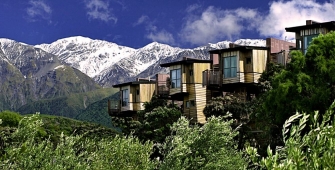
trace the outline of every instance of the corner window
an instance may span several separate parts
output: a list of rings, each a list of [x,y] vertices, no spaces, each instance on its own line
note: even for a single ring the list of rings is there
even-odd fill
[[[122,106],[127,106],[129,101],[128,99],[129,99],[128,89],[125,89],[121,91],[122,97]]]
[[[237,57],[235,56],[232,56],[228,57],[224,57],[224,61],[223,66],[224,64],[223,70],[224,74],[224,78],[228,78],[237,77]]]
[[[319,35],[307,35],[309,36],[304,36],[304,47],[303,51],[305,55],[307,52],[307,50],[310,44],[313,39],[314,38],[318,36]]]
[[[174,69],[176,70],[172,70],[170,71],[171,83],[171,88],[177,88],[181,87],[181,69]]]

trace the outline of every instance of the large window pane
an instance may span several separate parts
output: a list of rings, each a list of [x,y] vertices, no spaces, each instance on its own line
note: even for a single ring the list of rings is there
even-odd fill
[[[176,79],[176,70],[171,70],[171,79]]]
[[[223,70],[224,78],[229,78],[238,76],[237,75],[237,56],[231,56],[229,57],[224,57],[224,61],[223,65],[224,69]]]
[[[181,87],[181,69],[174,69],[176,70],[172,70],[170,71],[171,81],[171,88],[176,88]]]
[[[181,87],[181,83],[180,79],[177,79],[176,82],[176,87]]]
[[[317,37],[319,35],[315,34],[317,35],[312,35],[304,36],[304,53],[306,54],[308,48],[310,44],[314,37]]]
[[[128,97],[129,99],[128,89],[124,89],[126,90],[122,90],[122,106],[127,106],[128,104]]]
[[[176,79],[180,79],[181,75],[181,69],[177,69],[176,72]]]
[[[226,68],[228,69],[224,69],[224,77],[226,78],[231,77],[230,74],[231,76],[231,72],[230,68]]]
[[[237,77],[237,68],[235,67],[236,68],[231,68],[231,77]]]
[[[225,57],[224,60],[224,68],[229,68],[230,66],[230,57]]]

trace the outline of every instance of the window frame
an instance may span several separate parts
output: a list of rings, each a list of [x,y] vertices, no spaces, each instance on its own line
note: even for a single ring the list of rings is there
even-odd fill
[[[170,74],[171,88],[180,88],[181,86],[181,68],[176,69],[170,70]],[[174,76],[172,75],[175,74]],[[179,71],[179,75],[178,73]]]
[[[312,35],[307,35],[303,36],[303,43],[304,47],[303,45],[303,50],[302,50],[305,55],[307,52],[307,50],[310,45],[310,44],[314,38],[319,36],[319,34],[310,34]]]
[[[237,57],[238,56],[235,55],[231,56],[223,57],[223,74],[224,78],[233,78],[237,77],[237,70],[238,66]],[[236,59],[235,60],[235,61],[233,64],[232,60],[233,62],[232,58]],[[230,61],[227,61],[228,60]]]
[[[122,94],[121,99],[122,99],[121,102],[121,106],[123,107],[128,106],[129,102],[129,95],[128,91],[130,91],[128,89],[124,89],[122,90],[121,91],[121,96]]]

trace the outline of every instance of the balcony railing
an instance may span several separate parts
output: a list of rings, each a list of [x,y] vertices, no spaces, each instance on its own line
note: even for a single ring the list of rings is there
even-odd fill
[[[119,100],[108,100],[108,114],[111,116],[116,116],[120,114],[121,110],[121,101]]]
[[[168,81],[158,81],[157,84],[157,95],[161,96],[165,96],[169,95],[170,88],[168,87],[170,86]]]
[[[203,71],[203,86],[218,85],[224,84],[239,83],[258,83],[258,79],[260,78],[261,73],[247,72],[237,72],[236,77],[224,77],[224,74],[223,76],[222,71],[216,70],[207,70]]]

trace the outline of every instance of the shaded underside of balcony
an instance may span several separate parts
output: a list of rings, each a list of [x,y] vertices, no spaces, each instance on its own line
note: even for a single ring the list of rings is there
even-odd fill
[[[137,113],[137,111],[130,110],[126,111],[122,111],[119,109],[110,109],[109,111],[109,115],[112,117],[135,117]]]

